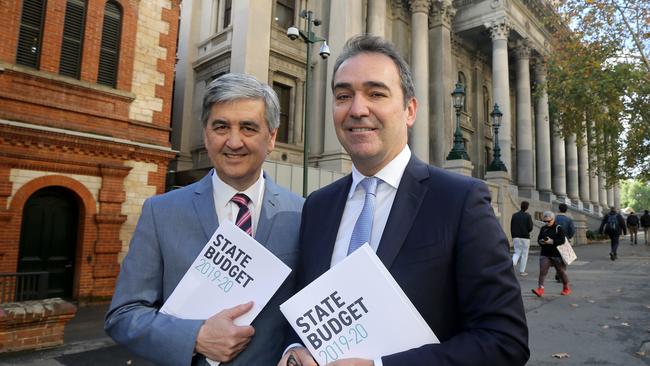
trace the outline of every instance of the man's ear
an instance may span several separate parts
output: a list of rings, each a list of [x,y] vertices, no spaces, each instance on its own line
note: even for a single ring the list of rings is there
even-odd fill
[[[406,109],[407,117],[406,119],[407,127],[412,127],[415,121],[416,117],[417,104],[417,100],[414,96],[407,102]]]

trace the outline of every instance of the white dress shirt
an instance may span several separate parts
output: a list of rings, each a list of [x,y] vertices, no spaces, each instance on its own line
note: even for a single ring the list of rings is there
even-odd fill
[[[376,252],[380,241],[402,177],[411,156],[410,148],[406,145],[401,152],[374,176],[380,179],[378,183],[374,205],[374,213],[369,246]],[[361,213],[365,199],[365,190],[358,184],[365,178],[353,165],[352,170],[352,182],[343,213],[334,248],[330,268],[346,257],[353,229],[358,218]],[[384,366],[381,357],[373,360],[375,366]],[[295,343],[288,346],[284,353],[294,347],[303,345]]]
[[[250,200],[248,206],[251,213],[253,238],[255,236],[257,226],[261,212],[265,183],[261,170],[260,175],[256,182],[244,191],[238,191],[221,180],[213,168],[212,173],[213,194],[216,212],[219,223],[226,220],[235,223],[239,210],[239,206],[231,200],[234,195],[238,193],[242,193],[249,197]]]
[[[400,181],[411,156],[411,152],[407,144],[399,154],[374,176],[379,178],[374,205],[373,221],[369,243],[372,249],[376,252],[384,230]],[[346,257],[352,233],[357,219],[361,213],[365,198],[365,191],[359,184],[365,177],[353,165],[352,170],[352,182],[340,224],[331,260],[331,267]]]

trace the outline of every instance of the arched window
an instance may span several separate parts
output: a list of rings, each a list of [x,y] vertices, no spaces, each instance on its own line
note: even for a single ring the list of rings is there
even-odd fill
[[[465,90],[465,102],[464,102],[462,111],[467,113],[467,108],[469,92],[469,87],[465,76],[464,73],[459,71],[458,74],[458,82],[462,84]]]
[[[116,87],[118,70],[122,19],[122,12],[118,4],[113,1],[108,1],[105,6],[101,44],[97,83],[106,85],[112,87]]]
[[[23,0],[21,20],[16,59],[17,64],[34,68],[38,68],[41,48],[43,24],[45,7],[46,0]]]
[[[86,13],[86,2],[83,0],[67,0],[64,22],[62,46],[61,47],[61,55],[59,67],[59,74],[68,76],[79,79],[80,74],[82,53]]]

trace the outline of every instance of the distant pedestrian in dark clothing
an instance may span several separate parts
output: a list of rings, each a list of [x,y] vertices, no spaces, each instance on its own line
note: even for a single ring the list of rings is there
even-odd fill
[[[640,221],[641,226],[644,232],[644,236],[645,244],[648,245],[648,234],[650,227],[650,215],[648,210],[644,210],[644,215],[641,216]]]
[[[639,224],[639,220],[638,216],[633,212],[635,211],[631,211],[626,220],[627,226],[628,231],[629,229],[631,244],[634,245],[638,244],[637,241],[637,235]]]
[[[619,238],[622,233],[627,234],[624,218],[619,214],[618,214],[615,207],[611,207],[609,213],[603,217],[599,230],[599,234],[606,233],[610,238],[611,246],[611,250],[609,254],[612,261],[617,260],[617,249],[619,245]]]
[[[537,239],[541,249],[539,262],[540,268],[537,288],[531,291],[540,298],[544,295],[544,284],[545,278],[551,265],[554,266],[562,281],[563,285],[563,289],[561,295],[568,295],[572,292],[569,286],[569,280],[566,271],[566,266],[556,246],[563,244],[565,240],[565,232],[563,228],[557,225],[553,212],[549,211],[545,211],[543,215],[543,220],[545,224],[541,229]]]
[[[533,222],[531,216],[526,211],[529,206],[529,202],[525,201],[521,201],[521,210],[515,213],[511,218],[511,235],[513,239],[514,254],[512,258],[514,267],[519,261],[519,272],[521,276],[527,276],[526,269],[530,243],[530,233],[533,228]]]
[[[572,219],[568,216],[566,214],[568,207],[565,203],[561,203],[558,208],[559,208],[560,213],[556,215],[555,220],[558,226],[562,227],[564,229],[567,239],[571,240],[574,236],[576,232],[575,225]],[[558,283],[562,281],[559,273],[555,273],[555,279]]]

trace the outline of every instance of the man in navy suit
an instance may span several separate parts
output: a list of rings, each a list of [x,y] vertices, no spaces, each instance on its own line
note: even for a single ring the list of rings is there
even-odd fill
[[[340,359],[331,365],[405,366],[424,365],[509,366],[524,365],[529,358],[528,333],[520,288],[514,274],[507,240],[490,204],[490,193],[483,182],[427,165],[412,155],[407,143],[407,132],[415,120],[417,103],[408,66],[391,44],[378,37],[359,36],[349,39],[334,66],[332,88],[334,96],[333,117],[337,137],[352,159],[353,167],[351,174],[311,194],[304,204],[300,234],[301,251],[298,269],[298,289],[304,287],[347,255],[357,219],[366,208],[366,186],[362,181],[369,178],[377,181],[369,243],[441,342],[371,360],[355,359]],[[305,347],[293,345],[277,365],[316,365]]]
[[[239,74],[226,74],[209,84],[203,102],[202,119],[205,147],[215,169],[197,183],[146,200],[126,257],[123,262],[113,298],[105,323],[105,329],[112,338],[135,353],[160,365],[207,365],[206,357],[226,365],[272,365],[281,357],[287,325],[278,308],[294,291],[295,275],[291,274],[250,326],[236,326],[232,321],[252,309],[252,301],[222,311],[205,320],[187,320],[158,312],[220,223],[225,220],[241,222],[240,226],[291,268],[295,268],[298,257],[298,235],[302,198],[278,186],[261,171],[267,153],[273,150],[279,122],[279,103],[274,91],[251,76]]]

